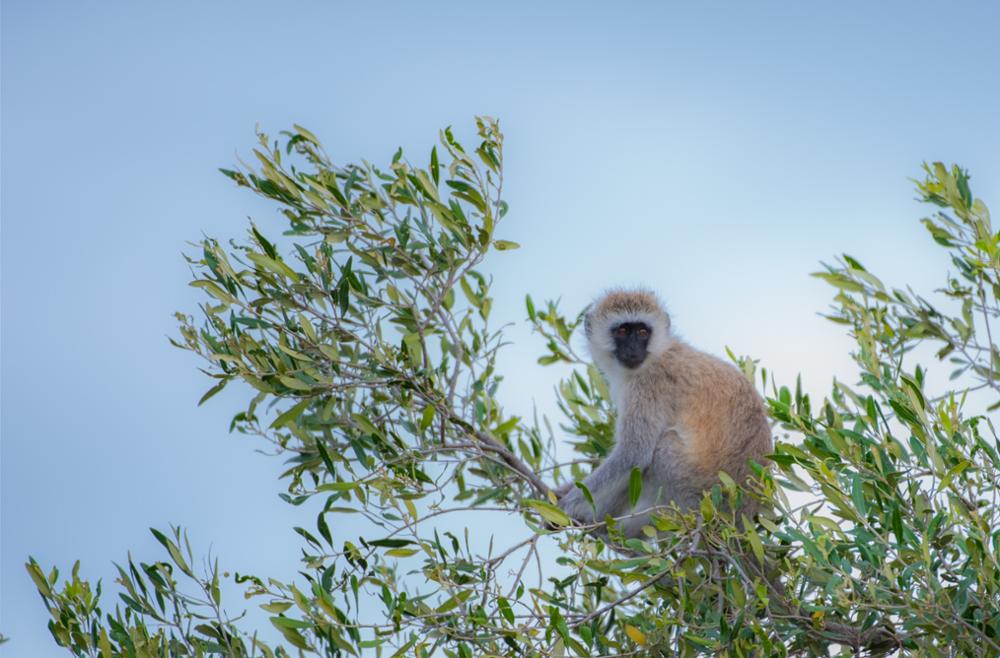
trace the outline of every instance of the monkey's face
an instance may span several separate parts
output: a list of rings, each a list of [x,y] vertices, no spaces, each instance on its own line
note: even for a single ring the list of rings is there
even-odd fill
[[[652,328],[644,322],[624,322],[613,327],[611,331],[614,344],[614,355],[621,364],[629,369],[639,368],[647,356],[649,343],[652,335]]]

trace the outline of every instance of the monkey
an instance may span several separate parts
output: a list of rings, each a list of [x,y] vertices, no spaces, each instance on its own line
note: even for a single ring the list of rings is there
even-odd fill
[[[584,317],[584,331],[593,361],[607,381],[616,411],[615,444],[606,458],[582,481],[593,497],[593,508],[573,481],[555,490],[560,507],[572,518],[586,524],[603,521],[606,516],[623,517],[620,526],[625,538],[639,537],[649,521],[651,507],[674,503],[682,510],[697,510],[704,493],[718,482],[722,471],[741,484],[751,475],[750,460],[766,467],[772,448],[772,436],[763,401],[749,380],[734,366],[690,346],[672,332],[671,320],[656,295],[645,289],[632,290],[612,290],[596,300]],[[835,618],[822,622],[823,638],[856,648],[865,647],[875,656],[901,647],[891,620],[882,620],[864,630]],[[757,558],[743,554],[736,557],[760,570],[775,608],[791,618],[810,619],[810,613],[802,609],[786,588],[773,564],[759,565]],[[642,476],[641,493],[632,513],[628,490],[632,469],[638,467]],[[755,502],[744,502],[738,511],[751,519],[756,509]]]
[[[627,516],[631,511],[628,489],[632,468],[639,468],[642,476],[641,495],[634,508],[638,512],[659,505],[675,504],[683,511],[698,508],[704,492],[719,482],[719,471],[724,471],[739,484],[750,475],[749,459],[764,465],[773,445],[763,401],[749,380],[734,366],[690,346],[672,332],[670,318],[654,292],[639,290],[611,290],[596,300],[584,318],[584,331],[593,361],[607,381],[617,414],[614,447],[604,460],[582,481],[593,497],[593,508],[573,482],[555,490],[561,509],[581,523],[601,522],[606,516]],[[650,520],[648,511],[622,519],[621,528],[626,537],[637,537]],[[748,503],[739,511],[753,515],[753,503]]]

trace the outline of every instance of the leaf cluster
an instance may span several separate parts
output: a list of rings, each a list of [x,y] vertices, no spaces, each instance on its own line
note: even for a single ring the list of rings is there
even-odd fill
[[[235,381],[246,387],[248,403],[232,420],[231,430],[262,439],[287,459],[285,501],[318,510],[314,526],[293,529],[303,538],[300,576],[294,583],[246,573],[233,579],[269,617],[279,641],[263,641],[222,606],[217,563],[198,575],[184,534],[155,532],[167,559],[119,568],[117,607],[101,609],[100,593],[73,570],[67,580],[32,561],[26,566],[51,614],[55,640],[77,656],[324,655],[434,656],[849,655],[902,651],[931,656],[1000,654],[1000,520],[997,505],[1000,447],[990,416],[1000,389],[1000,357],[990,326],[1000,312],[1000,238],[962,169],[929,164],[917,192],[941,210],[923,223],[957,268],[935,300],[904,287],[892,289],[849,255],[817,274],[837,290],[828,318],[843,325],[854,339],[858,382],[834,382],[826,398],[815,402],[798,385],[782,385],[750,358],[733,360],[761,389],[781,438],[751,482],[741,487],[724,473],[694,514],[659,505],[643,538],[623,538],[618,517],[580,528],[559,509],[546,481],[561,485],[585,475],[613,446],[614,411],[601,375],[572,346],[583,312],[566,317],[555,302],[525,301],[528,319],[544,345],[539,365],[568,368],[557,390],[560,422],[506,414],[497,364],[504,332],[492,326],[491,278],[483,267],[487,255],[517,246],[495,237],[504,217],[502,135],[496,120],[477,119],[475,148],[466,149],[448,128],[422,167],[397,152],[388,166],[334,164],[312,132],[297,126],[276,140],[260,133],[253,165],[222,172],[237,184],[276,203],[287,226],[277,237],[253,223],[243,241],[202,240],[189,258],[195,285],[207,294],[197,316],[180,313],[177,346],[200,356],[213,383],[201,403]],[[937,360],[952,364],[954,379],[944,390],[933,390],[930,366],[915,359],[920,344],[934,345]],[[734,514],[746,497],[763,507],[756,520]],[[634,473],[628,489],[634,507],[641,498],[641,478]],[[981,411],[976,396],[991,396]]]

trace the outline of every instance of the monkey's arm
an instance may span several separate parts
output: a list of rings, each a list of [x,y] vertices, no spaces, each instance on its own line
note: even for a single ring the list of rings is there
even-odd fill
[[[560,507],[575,519],[587,521],[602,520],[607,514],[618,515],[624,511],[630,474],[632,469],[637,467],[644,473],[651,462],[654,451],[656,432],[646,423],[629,419],[619,424],[617,443],[606,459],[584,479],[583,483],[591,493],[594,501],[594,511],[578,487],[571,488],[560,500]]]
[[[584,479],[584,483],[593,496],[596,513],[596,517],[599,521],[609,514],[615,515],[621,512],[627,491],[630,472],[633,467],[645,468],[645,464],[637,463],[636,459],[637,455],[625,445],[619,444],[597,469],[593,471]]]

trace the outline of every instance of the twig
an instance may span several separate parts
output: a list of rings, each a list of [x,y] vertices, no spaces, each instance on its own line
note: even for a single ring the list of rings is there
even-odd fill
[[[487,432],[483,431],[473,432],[473,437],[486,449],[496,453],[502,458],[504,462],[524,478],[542,498],[547,499],[550,489],[537,475],[500,441]]]
[[[660,580],[667,572],[666,570],[658,573],[643,582],[637,587],[623,595],[617,599],[589,613],[570,624],[570,628],[576,628],[585,624],[616,607],[620,604],[633,598]]]

